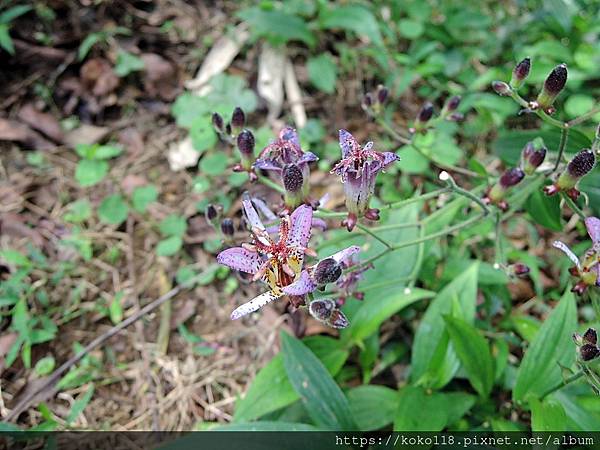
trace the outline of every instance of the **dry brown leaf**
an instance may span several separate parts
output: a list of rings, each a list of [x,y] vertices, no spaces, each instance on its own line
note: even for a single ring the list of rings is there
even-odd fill
[[[119,79],[114,72],[112,67],[106,59],[102,58],[94,58],[87,61],[80,69],[80,75],[82,83],[87,90],[97,97],[102,97],[107,95],[114,91],[119,84]]]
[[[25,125],[16,121],[4,119],[0,118],[0,141],[9,141],[18,142],[29,148],[36,150],[47,150],[55,147],[56,146],[41,135]]]
[[[175,67],[172,63],[158,54],[150,53],[145,53],[140,56],[144,63],[144,79],[143,79],[145,91],[151,96],[158,96],[163,99],[169,101],[174,99],[178,91],[178,80]]]
[[[96,143],[100,141],[105,137],[106,137],[110,130],[106,127],[100,127],[87,124],[83,124],[67,133],[65,137],[65,143],[71,147],[74,147],[79,144],[88,144],[88,145]]]
[[[56,142],[60,143],[64,142],[64,134],[59,122],[55,117],[50,114],[39,111],[30,103],[27,103],[21,108],[18,114],[19,119],[20,119],[32,128],[41,132]]]

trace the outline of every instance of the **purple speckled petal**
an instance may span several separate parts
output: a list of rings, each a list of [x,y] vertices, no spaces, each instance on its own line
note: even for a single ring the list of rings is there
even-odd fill
[[[301,164],[308,163],[316,161],[320,160],[319,159],[314,153],[310,152],[304,152],[302,156],[298,159],[297,164]]]
[[[580,262],[578,258],[571,250],[566,244],[560,241],[554,241],[552,245],[566,254],[576,267],[581,268]]]
[[[332,258],[339,264],[339,263],[348,259],[359,252],[360,252],[360,247],[355,245],[354,245],[340,251],[330,256]]]
[[[327,229],[327,223],[325,220],[318,218],[313,218],[312,221],[312,228],[316,228],[321,230],[323,231]]]
[[[289,285],[283,288],[283,292],[288,295],[301,296],[314,291],[317,287],[306,270],[303,270],[300,274],[296,280]]]
[[[289,126],[282,129],[279,134],[279,138],[280,140],[292,142],[295,146],[300,147],[300,141],[297,133],[295,129]]]
[[[301,205],[293,211],[290,217],[291,221],[291,227],[286,244],[291,247],[300,247],[305,248],[308,244],[310,238],[312,221],[313,215],[313,211],[311,207],[307,205]]]
[[[339,144],[341,148],[342,152],[342,158],[346,158],[346,157],[357,144],[355,138],[348,131],[344,129],[339,129]]]
[[[596,217],[589,217],[585,219],[585,223],[588,233],[594,244],[600,241],[600,219]]]
[[[280,296],[271,291],[269,291],[259,295],[253,299],[248,302],[243,304],[234,310],[231,314],[231,319],[236,320],[259,309],[269,303],[279,298]]]
[[[259,269],[261,264],[261,260],[258,253],[252,252],[242,247],[233,247],[225,250],[218,254],[217,261],[221,264],[237,270],[251,274],[255,274]]]
[[[257,159],[254,163],[254,167],[263,170],[268,170],[280,172],[282,170],[280,166],[276,161],[269,159]]]
[[[245,214],[249,224],[252,228],[256,228],[264,230],[265,228],[260,218],[253,205],[249,195],[244,195],[242,202]]]
[[[321,208],[325,207],[331,196],[330,193],[326,193],[319,199],[318,206],[320,208]]]
[[[258,198],[254,197],[256,198],[252,198],[252,201],[255,206],[262,215],[269,221],[273,221],[277,220],[277,216],[273,212],[262,199]]]
[[[394,153],[392,152],[385,152],[383,153],[384,157],[384,161],[383,164],[384,168],[396,161],[400,159],[400,157]]]

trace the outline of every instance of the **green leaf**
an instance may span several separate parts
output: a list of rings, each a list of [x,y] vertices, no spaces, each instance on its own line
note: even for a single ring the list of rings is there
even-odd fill
[[[79,416],[83,411],[90,401],[94,393],[95,389],[94,384],[91,384],[87,391],[79,396],[77,400],[74,402],[70,412],[66,420],[68,424],[73,423]]]
[[[218,140],[217,136],[212,125],[210,117],[206,116],[202,116],[202,118],[194,121],[190,128],[190,136],[192,143],[194,149],[201,153],[208,149],[212,148],[217,144]],[[227,161],[223,154],[218,155],[221,160]]]
[[[595,102],[594,98],[588,95],[582,94],[573,94],[568,97],[565,102],[564,107],[565,110],[568,115],[569,116],[574,118],[582,115],[586,113],[591,110],[595,106]]]
[[[86,199],[81,199],[71,203],[67,207],[67,211],[64,216],[64,220],[68,222],[75,223],[80,223],[90,218],[92,213],[92,207],[90,202]]]
[[[494,364],[487,341],[476,328],[465,321],[448,316],[444,316],[446,324],[447,330],[454,349],[474,389],[483,397],[489,396],[494,380]]]
[[[1,13],[0,14],[0,24],[9,24],[15,19],[24,14],[25,14],[34,8],[30,5],[18,5],[13,7],[9,8]]]
[[[432,292],[421,289],[410,289],[409,294],[403,290],[395,288],[391,295],[381,296],[381,300],[376,302],[372,301],[367,302],[363,302],[358,310],[352,318],[351,324],[349,331],[355,341],[362,341],[376,331],[383,322],[407,306],[422,299],[431,298],[436,294]]]
[[[78,144],[75,148],[76,153],[81,157],[86,159],[95,160],[107,160],[115,157],[120,155],[123,151],[122,147],[118,145],[80,144]]]
[[[309,431],[318,431],[318,429],[311,425],[299,423],[265,421],[244,423],[237,423],[219,426],[212,431],[238,431],[273,432]],[[198,445],[196,441],[194,441],[194,446]],[[230,448],[235,448],[233,444]]]
[[[171,111],[176,120],[177,125],[186,128],[191,127],[196,120],[210,113],[210,106],[205,98],[199,96],[188,92],[185,92],[177,97],[177,98],[173,104]]]
[[[175,214],[170,214],[159,223],[159,229],[162,235],[167,236],[183,236],[187,229],[187,223],[185,217]]]
[[[104,198],[98,209],[98,215],[101,221],[113,225],[119,225],[127,219],[129,209],[123,197],[119,194],[114,194]]]
[[[574,296],[570,291],[566,291],[559,303],[543,323],[534,340],[526,351],[517,373],[516,382],[513,392],[513,399],[518,402],[527,401],[529,397],[539,396],[547,390],[561,381],[561,367],[569,367],[574,363],[575,352],[573,351],[572,334],[576,329],[576,305]]]
[[[202,175],[217,176],[223,174],[227,170],[228,166],[228,160],[223,154],[215,153],[211,153],[213,154],[208,154],[202,158],[199,165],[200,173]]]
[[[532,218],[539,224],[553,231],[561,231],[563,228],[561,217],[560,200],[559,196],[547,196],[540,190],[535,190],[528,198],[525,205],[525,208]]]
[[[149,185],[145,186],[141,186],[134,189],[131,199],[134,210],[140,213],[144,213],[149,205],[157,200],[158,194],[157,188],[153,185]]]
[[[328,10],[322,10],[319,20],[321,29],[341,29],[354,32],[358,34],[369,38],[374,44],[379,45],[383,44],[378,22],[370,10],[363,6],[357,5],[343,5],[341,6],[336,6]]]
[[[384,386],[368,385],[363,385],[349,390],[347,394],[349,405],[358,426],[361,431],[368,431],[380,429],[390,424],[393,420],[395,412],[398,408],[400,399],[398,391]]]
[[[409,19],[403,19],[398,22],[398,29],[401,35],[409,39],[415,39],[421,35],[424,31],[424,25],[420,22]]]
[[[30,267],[32,264],[31,260],[20,252],[16,250],[9,249],[4,250],[0,251],[0,259],[9,264],[13,265],[17,267]]]
[[[328,429],[339,430],[353,430],[357,428],[351,413],[348,401],[338,386],[319,359],[300,341],[282,331],[281,336],[284,366],[291,384],[300,397],[302,402],[305,406],[309,415],[318,426]]]
[[[177,253],[181,248],[183,244],[183,239],[179,236],[171,236],[162,240],[158,243],[156,248],[156,252],[158,256],[171,256]]]
[[[109,170],[109,164],[105,161],[98,161],[87,159],[82,159],[77,163],[75,174],[75,178],[82,187],[92,186],[103,180]]]
[[[324,53],[316,57],[309,58],[307,62],[307,67],[309,78],[312,84],[319,89],[324,92],[331,94],[335,91],[337,76],[337,67],[329,53]]]
[[[595,169],[581,180],[578,187],[581,191],[586,193],[589,197],[589,206],[595,214],[596,216],[600,216],[600,164],[597,164]]]
[[[37,361],[34,369],[37,375],[42,376],[50,374],[53,370],[55,366],[55,358],[51,356],[47,356]]]
[[[560,402],[566,414],[568,422],[566,430],[581,431],[600,430],[600,415],[597,409],[591,411],[589,407],[586,408],[582,403],[583,396],[575,395],[566,389],[562,389],[553,393],[550,397],[555,399]],[[597,405],[598,397],[594,395],[593,399]]]
[[[7,422],[2,421],[1,423],[0,421],[0,432],[4,433],[5,432],[20,432],[25,431],[21,429],[21,428],[14,424]]]
[[[263,10],[257,7],[252,7],[240,11],[237,15],[248,23],[253,33],[257,36],[265,38],[275,45],[283,44],[293,40],[298,40],[303,42],[312,47],[316,42],[314,34],[312,33],[303,19],[285,12],[276,10]]]
[[[409,431],[413,432],[426,431],[439,432],[445,427],[448,421],[448,416],[446,410],[447,402],[443,394],[435,393],[428,395],[422,387],[406,386],[399,391],[399,406],[396,412],[394,420],[394,431]]]
[[[8,25],[4,24],[0,24],[0,46],[11,55],[15,54],[14,44],[11,37],[9,33],[9,29]]]
[[[131,53],[121,50],[117,54],[116,64],[114,70],[115,74],[120,77],[124,77],[135,71],[140,71],[144,69],[144,64],[143,60],[139,57]]]
[[[547,398],[541,401],[536,398],[532,398],[530,401],[531,413],[531,428],[533,432],[555,432],[566,431],[567,419],[565,411],[561,404],[552,398]]]
[[[430,371],[438,373],[435,377],[424,381],[428,386],[438,388],[443,387],[454,375],[458,369],[459,361],[450,343],[443,352],[443,356],[436,367],[431,367],[432,356],[443,342],[445,330],[445,324],[443,316],[451,313],[454,301],[460,307],[463,321],[472,324],[474,319],[477,291],[478,269],[478,263],[474,263],[465,270],[441,291],[437,295],[428,308],[417,329],[413,343],[411,365],[411,378],[414,382],[418,382]],[[441,366],[446,368],[441,372],[437,371]]]
[[[259,371],[250,387],[243,398],[237,402],[235,411],[234,420],[241,422],[255,419],[289,405],[298,400],[299,396],[294,390],[286,374],[282,354],[279,353],[264,367]],[[315,336],[302,340],[324,365],[330,375],[334,376],[338,373],[348,356],[348,351],[341,348],[338,340],[323,336]]]
[[[117,292],[109,306],[109,314],[111,322],[116,325],[122,321],[123,317],[123,309],[121,303],[124,296],[124,292]]]

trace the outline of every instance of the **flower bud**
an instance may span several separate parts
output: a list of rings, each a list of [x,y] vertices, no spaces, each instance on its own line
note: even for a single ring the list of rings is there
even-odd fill
[[[503,172],[505,173],[499,178],[499,183],[505,190],[516,185],[521,182],[525,175],[525,174],[520,168],[516,167]]]
[[[546,79],[541,93],[538,95],[537,102],[542,109],[547,109],[552,105],[556,98],[563,89],[566,83],[568,74],[566,64],[560,64],[553,69]]]
[[[297,193],[302,187],[304,181],[302,171],[297,165],[293,164],[289,164],[283,167],[282,174],[282,178],[284,187],[287,192],[293,193]]]
[[[370,93],[366,93],[363,98],[363,105],[365,105],[367,107],[371,107],[373,104],[373,97],[371,93],[369,92]]]
[[[452,96],[447,102],[445,108],[446,112],[450,113],[456,111],[456,110],[460,104],[461,100],[461,96]]]
[[[512,91],[510,87],[507,83],[500,81],[493,81],[492,83],[492,87],[496,93],[502,96],[507,96],[511,95]]]
[[[234,228],[233,220],[230,218],[226,218],[222,220],[221,225],[221,229],[222,233],[226,236],[231,237],[233,236],[235,231]]]
[[[384,104],[386,101],[388,97],[389,91],[385,86],[381,85],[379,85],[377,89],[377,100],[380,104]]]
[[[524,277],[529,274],[530,270],[530,268],[526,265],[522,263],[514,263],[516,264],[512,264],[509,268],[510,273],[517,277]]]
[[[318,285],[325,285],[329,283],[332,283],[338,280],[342,274],[342,269],[340,265],[332,258],[328,258],[319,262],[315,269],[313,276]]]
[[[215,112],[212,116],[212,122],[213,126],[218,133],[222,133],[224,128],[224,124],[222,116]]]
[[[597,334],[596,330],[592,328],[588,328],[582,337],[583,341],[586,343],[596,345],[597,343]]]
[[[237,145],[239,150],[241,154],[246,156],[250,156],[254,155],[255,138],[250,130],[245,129],[238,135],[237,140]]]
[[[542,164],[545,158],[547,151],[545,147],[536,148],[535,142],[528,142],[522,151],[522,167],[524,171],[527,175],[533,174],[538,167]]]
[[[596,358],[600,355],[600,350],[597,346],[589,344],[585,344],[581,346],[579,350],[581,359],[584,361],[589,361]]]
[[[423,106],[419,113],[417,117],[417,121],[422,123],[424,124],[426,123],[432,118],[434,110],[433,111],[433,106],[431,102],[426,102]]]
[[[230,122],[234,132],[241,130],[244,127],[245,123],[245,114],[243,110],[239,107],[236,107],[233,112],[231,117],[231,121]]]
[[[596,160],[594,152],[589,149],[584,149],[574,156],[572,160],[568,163],[567,169],[570,175],[574,178],[578,179],[588,174],[595,166]]]
[[[217,209],[213,204],[210,204],[206,207],[205,212],[205,217],[208,223],[212,224],[218,218],[219,214],[218,210]]]
[[[520,87],[529,74],[531,66],[531,62],[529,56],[517,64],[514,69],[511,77],[510,86],[516,89]]]
[[[338,309],[335,301],[331,299],[318,299],[311,302],[309,306],[309,312],[314,318],[331,327],[336,328],[346,328],[349,324],[348,320],[342,312]]]

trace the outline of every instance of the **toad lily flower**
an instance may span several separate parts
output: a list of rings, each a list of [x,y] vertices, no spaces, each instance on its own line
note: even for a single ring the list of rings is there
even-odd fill
[[[553,246],[566,254],[575,266],[570,269],[571,274],[579,278],[579,280],[572,290],[581,295],[588,287],[595,286],[600,286],[600,219],[594,217],[590,217],[585,220],[586,227],[589,235],[593,242],[593,246],[584,255],[581,261],[579,259],[566,244],[560,241],[554,241]]]
[[[358,218],[363,216],[371,220],[379,220],[379,210],[369,208],[369,201],[374,192],[376,176],[399,158],[394,152],[380,152],[373,150],[373,143],[369,142],[361,147],[352,135],[348,131],[341,129],[339,133],[339,142],[342,154],[342,160],[330,171],[340,176],[344,186],[348,216],[343,223],[351,231],[354,227]]]
[[[254,275],[253,280],[261,280],[268,285],[269,290],[235,309],[230,316],[233,321],[253,312],[284,295],[283,288],[293,283],[302,269],[305,254],[313,254],[307,247],[311,232],[312,208],[306,205],[299,206],[291,215],[281,218],[278,241],[273,240],[260,219],[249,198],[242,200],[245,213],[253,235],[252,244],[247,244],[222,251],[217,257],[218,262],[233,269]]]
[[[254,164],[255,168],[266,170],[271,170],[277,172],[281,177],[282,184],[285,189],[285,205],[291,210],[304,202],[308,201],[309,181],[310,174],[309,163],[318,160],[317,156],[310,152],[304,152],[301,148],[299,138],[296,130],[290,127],[286,127],[281,130],[277,139],[262,150]]]
[[[302,271],[293,283],[283,288],[283,292],[289,295],[300,296],[314,291],[319,287],[325,286],[326,284],[335,282],[342,276],[343,264],[354,255],[360,251],[360,247],[356,246],[351,246],[338,252],[331,256],[324,259]]]

